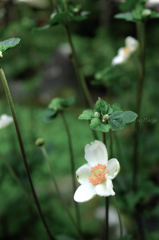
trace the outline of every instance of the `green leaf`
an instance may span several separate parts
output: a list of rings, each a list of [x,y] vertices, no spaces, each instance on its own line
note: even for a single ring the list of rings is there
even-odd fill
[[[115,111],[121,111],[121,107],[120,104],[116,103],[112,105],[111,106],[114,112]]]
[[[78,118],[79,119],[83,120],[81,119],[86,120],[92,120],[90,119],[94,118],[94,114],[93,110],[86,110],[84,111],[83,112]]]
[[[10,48],[15,47],[18,43],[19,45],[20,39],[18,38],[11,38],[4,41],[1,41],[0,44],[0,50],[2,53],[9,49]]]
[[[123,112],[122,116],[123,114],[123,119],[124,123],[130,123],[134,121],[135,121],[135,119],[139,116],[137,114],[131,111],[127,111]]]
[[[110,117],[109,123],[111,127],[111,128],[113,131],[120,130],[124,128],[125,124],[123,120],[123,116],[122,113],[124,112],[120,111],[116,111],[112,113]]]
[[[104,100],[100,100],[100,110],[101,114],[105,115],[106,113],[107,115],[108,111],[109,106]]]
[[[55,98],[53,99],[48,106],[49,109],[54,109],[52,110],[58,111],[62,110],[67,107],[71,106],[75,101],[75,97],[71,96],[73,97],[67,98],[69,99]]]
[[[96,112],[100,112],[100,103],[101,99],[99,97],[94,106],[94,111]]]
[[[120,13],[115,15],[114,17],[117,19],[123,19],[127,21],[131,21],[134,22],[133,15],[131,12],[127,12],[125,13]]]
[[[102,123],[101,119],[97,118],[93,118],[91,121],[90,126],[93,130],[99,131],[108,132],[110,128],[110,125],[107,123]]]
[[[68,21],[69,13],[68,11],[64,11],[66,12],[53,13],[51,16],[49,22],[48,20],[48,25],[52,26],[57,24],[66,23]]]
[[[43,111],[43,112],[38,119],[41,121],[46,122],[44,123],[48,123],[54,119],[57,115],[57,113],[58,111],[52,109],[48,109],[47,107],[47,109]]]

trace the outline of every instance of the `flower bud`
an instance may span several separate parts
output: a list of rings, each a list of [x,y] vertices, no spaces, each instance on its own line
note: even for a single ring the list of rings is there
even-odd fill
[[[146,17],[145,18],[149,16],[150,16],[151,12],[151,10],[149,9],[145,9],[144,11],[143,9],[142,16],[142,17]]]
[[[44,139],[40,138],[36,140],[35,145],[39,147],[43,146],[45,142]]]
[[[109,116],[110,115],[106,114],[103,116],[103,120],[105,120],[105,121],[109,120]]]
[[[100,113],[99,112],[95,112],[94,115],[95,118],[99,118],[100,117]]]

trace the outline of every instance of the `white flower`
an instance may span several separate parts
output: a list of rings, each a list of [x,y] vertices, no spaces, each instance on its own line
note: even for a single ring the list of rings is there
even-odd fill
[[[113,180],[117,175],[120,169],[120,165],[117,159],[113,158],[108,161],[108,155],[107,150],[104,144],[100,141],[95,140],[95,141],[91,143],[91,145],[87,144],[85,148],[85,159],[89,162],[85,164],[79,168],[76,172],[77,179],[80,184],[81,184],[76,191],[74,195],[74,200],[78,202],[85,202],[91,199],[96,195],[102,196],[106,196],[115,195],[115,193],[113,190],[112,178]]]
[[[5,114],[4,114],[0,116],[0,129],[4,128],[5,127],[11,123],[13,122],[13,118],[12,117]]]
[[[120,64],[124,62],[129,58],[131,54],[137,50],[139,44],[137,40],[134,38],[130,36],[128,36],[125,40],[125,45],[127,45],[123,48],[120,48],[118,51],[118,55],[113,58],[112,61],[112,65],[115,65]]]

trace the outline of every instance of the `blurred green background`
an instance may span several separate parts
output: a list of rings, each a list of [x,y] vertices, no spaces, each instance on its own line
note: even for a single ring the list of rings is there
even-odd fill
[[[61,24],[43,31],[35,31],[34,28],[45,26],[53,10],[53,2],[48,0],[34,1],[6,1],[0,1],[0,40],[16,37],[21,38],[20,44],[6,53],[1,62],[9,83],[14,100],[30,171],[41,206],[44,214],[53,234],[63,240],[77,238],[76,233],[56,194],[49,172],[48,167],[39,148],[35,146],[36,139],[40,137],[46,140],[45,146],[50,157],[53,170],[61,192],[70,210],[74,214],[74,209],[67,136],[60,116],[50,123],[46,124],[39,121],[39,117],[50,101],[54,97],[66,98],[72,95],[76,95],[76,103],[65,112],[71,133],[76,169],[84,163],[84,146],[94,140],[87,121],[79,121],[78,117],[84,109],[76,81],[75,75],[68,54],[67,38]],[[126,239],[138,239],[135,233],[136,225],[133,219],[133,210],[138,201],[142,203],[141,213],[143,217],[143,223],[147,239],[157,240],[159,235],[158,229],[159,219],[159,192],[158,188],[159,180],[158,151],[159,147],[158,122],[159,116],[158,105],[159,97],[158,93],[159,85],[158,73],[159,65],[158,53],[159,49],[159,34],[158,19],[147,22],[146,31],[146,75],[140,122],[140,146],[139,151],[140,163],[139,189],[135,197],[131,191],[133,138],[134,130],[134,123],[128,125],[122,131],[113,133],[113,156],[119,160],[121,165],[121,172],[114,181],[114,187],[124,223],[125,234],[129,234]],[[139,67],[137,61],[137,54],[124,64],[114,67],[113,74],[118,76],[107,80],[101,85],[93,84],[94,76],[100,70],[111,65],[112,58],[117,54],[117,50],[125,44],[124,40],[126,36],[136,37],[136,24],[115,19],[112,16],[120,11],[117,1],[112,1],[108,12],[104,0],[84,1],[76,1],[83,4],[83,9],[90,12],[88,19],[78,23],[74,22],[70,24],[74,44],[81,64],[81,68],[84,74],[94,102],[100,97],[111,104],[118,102],[123,110],[136,110],[136,93]],[[9,173],[3,161],[3,156],[14,170],[26,191],[30,192],[13,123],[7,128],[0,130],[0,240],[14,239],[18,240],[49,239],[45,231],[36,211],[28,201],[19,186]],[[102,235],[104,203],[103,198],[97,197],[89,202],[80,204],[80,209],[82,216],[82,228],[87,239],[100,239]],[[0,84],[0,115],[4,113],[10,115],[9,107],[1,83]],[[59,65],[60,78],[58,86],[54,88],[57,83],[56,76],[52,75],[51,80],[47,77],[50,70],[53,66],[52,62]],[[62,73],[65,62],[69,67],[70,74],[74,79],[68,83]],[[110,239],[118,239],[118,224],[111,224]],[[98,132],[98,138],[103,139]],[[109,136],[108,138],[108,152],[109,150]]]

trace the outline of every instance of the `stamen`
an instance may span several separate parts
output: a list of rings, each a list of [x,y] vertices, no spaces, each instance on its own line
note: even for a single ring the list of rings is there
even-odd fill
[[[129,45],[128,47],[127,45],[124,49],[123,57],[124,56],[126,56],[130,51]]]
[[[99,164],[91,168],[91,174],[90,174],[88,179],[90,180],[88,181],[94,185],[96,185],[104,181],[105,180],[105,176],[107,172],[108,174],[109,172],[106,168],[106,166],[102,164]]]

